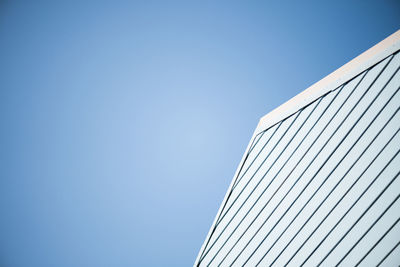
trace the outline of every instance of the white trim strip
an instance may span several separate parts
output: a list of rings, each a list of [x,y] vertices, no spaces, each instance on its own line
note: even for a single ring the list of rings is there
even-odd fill
[[[284,119],[323,95],[336,88],[355,77],[364,71],[400,49],[400,29],[379,43],[352,60],[335,71],[311,86],[261,118],[255,132],[258,133],[267,129],[276,123]]]
[[[400,49],[400,30],[399,30],[351,61],[313,85],[277,108],[260,119],[259,123],[251,138],[249,143],[232,180],[228,190],[216,215],[212,225],[195,261],[194,266],[198,266],[202,254],[205,249],[212,234],[216,223],[232,190],[237,177],[245,160],[253,142],[258,134],[291,115],[315,100],[327,93],[337,88],[341,85],[355,77],[364,71]]]

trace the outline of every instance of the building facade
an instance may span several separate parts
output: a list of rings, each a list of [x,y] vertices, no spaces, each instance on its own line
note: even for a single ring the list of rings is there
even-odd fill
[[[398,266],[400,262],[400,132],[400,52],[400,30],[262,118],[253,135],[220,208],[195,262],[195,266],[314,266],[318,265],[363,266],[367,265]]]

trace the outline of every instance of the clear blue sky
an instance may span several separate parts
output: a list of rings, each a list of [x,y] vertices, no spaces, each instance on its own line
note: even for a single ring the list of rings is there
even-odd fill
[[[0,10],[0,266],[58,266],[192,266],[259,118],[397,30],[400,25],[400,3],[396,1],[372,1],[216,1],[139,1],[135,2],[103,1],[92,2],[76,1],[1,1]]]

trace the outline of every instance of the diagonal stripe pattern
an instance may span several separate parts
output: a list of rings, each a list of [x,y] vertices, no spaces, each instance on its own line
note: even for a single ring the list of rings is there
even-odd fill
[[[400,53],[395,52],[353,78],[308,104],[291,115],[254,136],[244,161],[202,250],[199,255],[197,266],[322,266],[386,265],[400,262],[400,225],[399,221],[400,199],[400,149]]]

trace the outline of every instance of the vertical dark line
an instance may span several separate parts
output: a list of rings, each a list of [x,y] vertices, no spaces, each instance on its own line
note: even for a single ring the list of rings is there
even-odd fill
[[[394,250],[400,245],[400,240],[386,255],[382,258],[380,262],[376,265],[377,267],[381,265]]]
[[[361,263],[373,250],[384,238],[397,224],[400,220],[400,216],[391,226],[379,239],[368,251],[357,263],[355,266],[359,266]],[[385,209],[385,211],[370,227],[363,235],[353,246],[346,254],[338,263],[336,266],[338,266],[348,255],[358,244],[363,238],[371,229],[379,220],[383,215],[386,211]]]
[[[362,153],[352,165],[341,178],[337,184],[330,191],[319,205],[309,217],[303,224],[301,227],[291,239],[274,259],[270,266],[272,266],[275,262],[287,248],[302,230],[305,226],[329,197],[337,187],[343,180],[355,165],[362,156],[384,129],[387,126],[384,126]],[[398,133],[400,131],[400,127],[392,136],[384,146],[378,153],[372,161],[367,167],[367,170],[372,163],[373,163],[389,144],[394,138]],[[343,195],[340,199],[339,203],[344,196]],[[359,180],[357,179],[353,185]],[[279,238],[281,237],[280,235]]]

